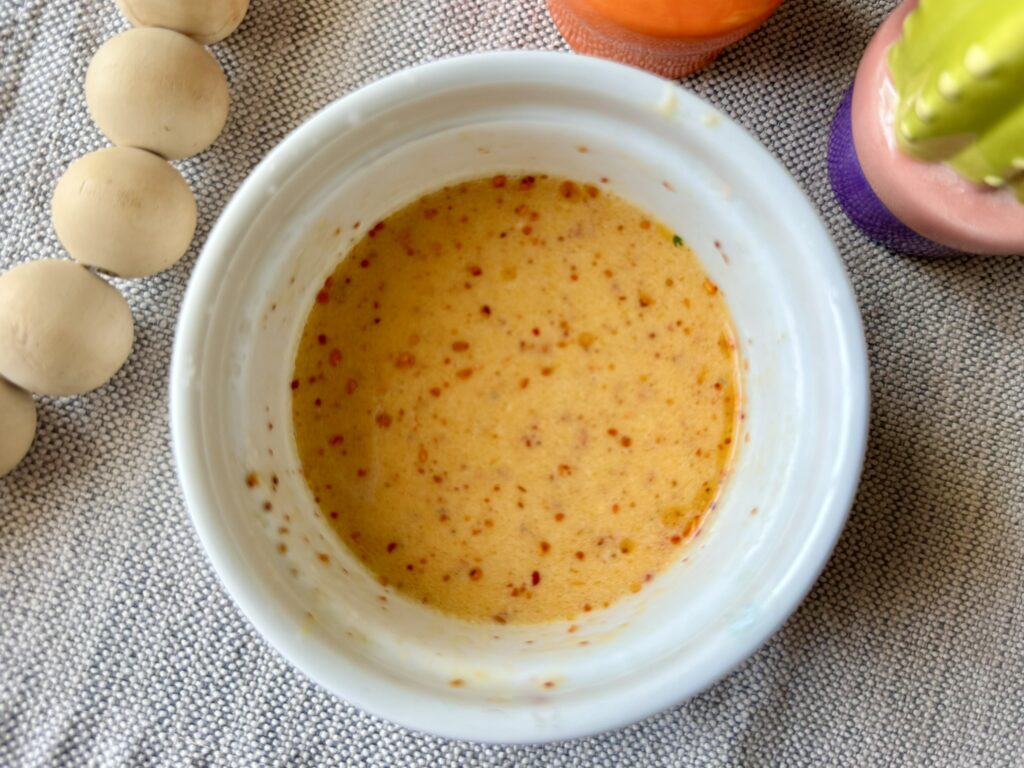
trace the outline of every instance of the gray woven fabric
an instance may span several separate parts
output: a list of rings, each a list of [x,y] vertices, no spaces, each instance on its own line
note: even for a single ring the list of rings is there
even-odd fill
[[[138,324],[134,354],[113,382],[84,398],[41,402],[41,428],[34,451],[17,472],[0,482],[0,765],[212,765],[505,766],[790,765],[1010,766],[1024,764],[1024,265],[1021,259],[911,260],[874,247],[850,226],[832,199],[825,172],[826,128],[867,39],[895,0],[787,0],[773,21],[687,85],[742,122],[785,163],[821,210],[851,272],[866,323],[873,368],[874,423],[862,489],[835,556],[811,596],[777,636],[738,670],[695,700],[622,731],[571,743],[511,748],[463,744],[415,734],[361,713],[307,682],[263,642],[226,596],[199,547],[183,505],[172,465],[166,412],[167,374],[175,320],[197,249],[161,277],[122,283]],[[401,67],[463,52],[506,47],[563,48],[539,0],[255,0],[241,30],[215,49],[229,76],[234,102],[227,130],[211,150],[181,165],[200,200],[199,244],[233,190],[268,149],[312,112],[349,90]],[[92,51],[123,24],[112,0],[0,0],[0,267],[62,253],[49,225],[49,197],[60,174],[74,158],[103,144],[84,107],[81,83]]]

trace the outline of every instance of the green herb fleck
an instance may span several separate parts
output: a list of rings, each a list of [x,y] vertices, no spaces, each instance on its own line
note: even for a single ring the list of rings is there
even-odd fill
[[[673,245],[677,247],[683,247],[685,244],[683,239],[677,234],[675,234],[672,239]]]

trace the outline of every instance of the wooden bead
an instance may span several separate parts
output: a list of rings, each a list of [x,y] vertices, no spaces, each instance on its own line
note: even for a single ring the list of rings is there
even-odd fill
[[[249,7],[249,0],[116,0],[124,17],[136,27],[160,27],[180,32],[204,44],[213,44],[229,36],[241,23]]]
[[[226,78],[216,59],[200,44],[180,33],[164,29],[140,28],[124,32],[108,40],[95,55],[87,71],[85,93],[89,111],[100,130],[116,145],[146,149],[168,159],[178,159],[201,152],[216,140],[227,119],[229,100]]]
[[[101,386],[115,374],[127,359],[133,344],[133,320],[127,303],[117,290],[82,266],[70,261],[50,259],[23,263],[0,275],[0,375],[21,388],[40,395],[61,396],[82,394]]]
[[[126,147],[113,147],[91,153],[74,162],[58,182],[52,202],[52,214],[54,229],[68,253],[78,262],[118,276],[137,277],[152,275],[174,265],[187,250],[195,232],[197,212],[194,198],[186,182],[174,168],[157,156],[143,150]]]
[[[13,470],[29,451],[37,429],[37,414],[35,404],[31,395],[0,378],[0,478]]]

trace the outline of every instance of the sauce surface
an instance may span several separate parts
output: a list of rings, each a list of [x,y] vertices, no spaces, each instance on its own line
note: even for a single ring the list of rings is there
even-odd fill
[[[380,581],[421,602],[466,619],[515,624],[563,619],[602,608],[635,591],[684,554],[684,544],[695,536],[719,492],[737,441],[740,378],[734,333],[725,300],[682,239],[627,202],[596,187],[545,176],[499,176],[452,186],[428,195],[371,227],[320,290],[303,330],[292,380],[294,435],[307,483],[337,533]]]

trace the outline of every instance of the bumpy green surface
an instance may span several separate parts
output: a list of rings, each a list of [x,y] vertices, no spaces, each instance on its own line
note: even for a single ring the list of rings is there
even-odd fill
[[[923,0],[906,18],[902,38],[891,47],[889,54],[890,73],[899,95],[895,124],[898,143],[911,156],[928,161],[946,161],[970,181],[991,186],[1013,185],[1019,198],[1024,203],[1024,0]]]

